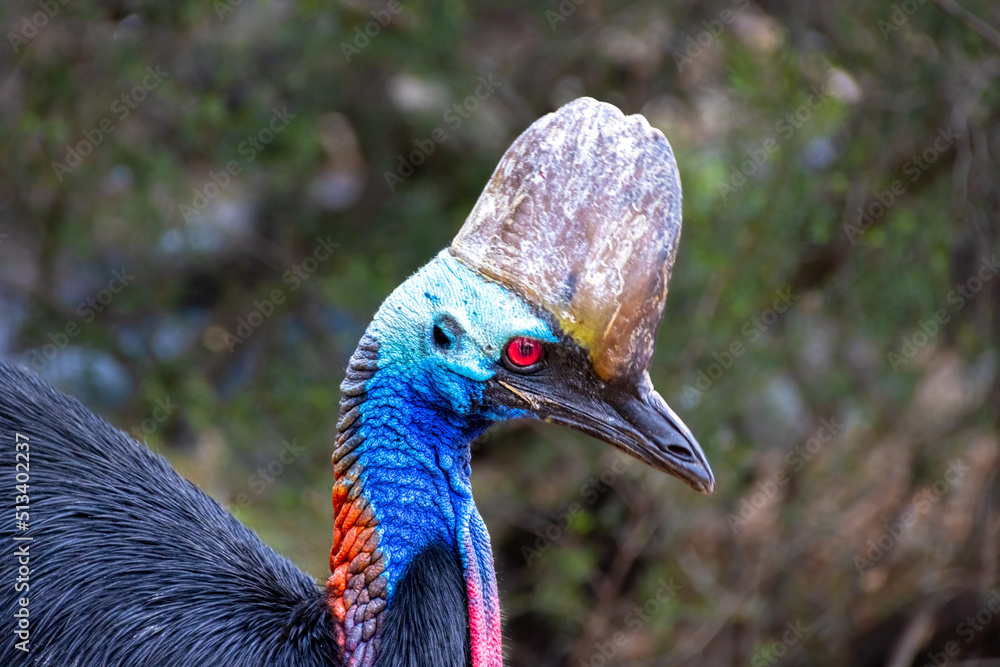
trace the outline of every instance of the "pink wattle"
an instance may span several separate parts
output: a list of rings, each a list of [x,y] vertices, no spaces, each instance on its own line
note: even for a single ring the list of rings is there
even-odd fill
[[[472,542],[471,535],[467,535],[465,542],[465,575],[469,608],[470,634],[472,662],[472,667],[502,667],[503,663],[499,605],[496,581],[491,577],[484,587],[476,552]],[[487,549],[488,567],[493,571],[492,553]]]

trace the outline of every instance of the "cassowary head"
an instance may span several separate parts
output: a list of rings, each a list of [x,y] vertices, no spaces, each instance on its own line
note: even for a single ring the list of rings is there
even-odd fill
[[[343,386],[342,413],[335,463],[334,505],[337,512],[329,591],[342,648],[354,664],[397,664],[390,659],[416,633],[430,633],[439,646],[427,664],[467,664],[441,658],[462,651],[476,667],[500,665],[499,609],[488,535],[474,504],[469,483],[470,442],[494,421],[526,417],[566,425],[612,444],[653,467],[679,477],[700,492],[711,493],[715,483],[705,456],[691,433],[653,388],[647,370],[653,352],[681,228],[681,187],[670,143],[640,116],[625,117],[614,107],[584,97],[535,122],[507,151],[464,226],[451,245],[394,291],[381,307],[354,356]],[[426,605],[446,611],[457,602],[463,613],[457,633]],[[448,558],[454,563],[454,584],[447,584]]]

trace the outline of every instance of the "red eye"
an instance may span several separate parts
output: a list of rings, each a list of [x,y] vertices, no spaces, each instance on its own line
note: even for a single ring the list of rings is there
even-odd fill
[[[509,342],[506,349],[506,355],[511,364],[517,367],[526,367],[531,366],[537,363],[542,359],[543,353],[543,346],[541,342],[537,340],[525,337],[516,337]]]

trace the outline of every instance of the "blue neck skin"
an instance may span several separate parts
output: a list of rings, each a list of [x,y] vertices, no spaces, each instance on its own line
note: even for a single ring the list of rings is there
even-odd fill
[[[470,443],[492,423],[481,417],[468,417],[442,411],[426,394],[440,391],[441,383],[431,368],[402,369],[391,365],[379,369],[367,383],[367,398],[361,409],[359,432],[364,439],[358,450],[363,472],[359,481],[374,507],[381,535],[380,547],[388,558],[386,572],[390,602],[395,588],[412,558],[432,543],[442,544],[465,559],[466,536],[473,525],[482,523],[474,503],[470,481]],[[488,539],[473,541],[481,572],[493,577]],[[469,393],[475,394],[477,387],[467,380]]]

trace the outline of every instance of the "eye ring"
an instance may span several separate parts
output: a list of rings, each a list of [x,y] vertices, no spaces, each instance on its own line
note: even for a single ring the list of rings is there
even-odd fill
[[[541,341],[531,338],[520,336],[511,339],[504,348],[503,357],[506,366],[511,370],[518,372],[529,372],[537,370],[544,358],[544,346]]]

